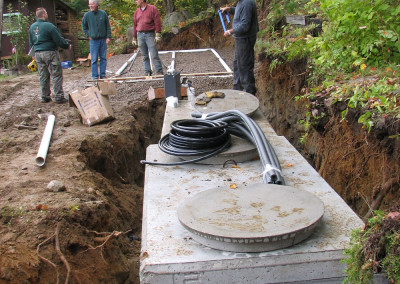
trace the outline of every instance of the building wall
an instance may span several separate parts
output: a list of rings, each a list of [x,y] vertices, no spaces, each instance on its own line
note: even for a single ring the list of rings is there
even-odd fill
[[[78,49],[78,27],[76,13],[69,7],[60,1],[56,0],[28,0],[26,7],[22,8],[20,1],[14,0],[4,0],[4,6],[3,13],[8,13],[7,8],[10,3],[13,5],[13,9],[21,12],[25,15],[28,15],[28,12],[32,13],[33,15],[38,7],[43,7],[47,10],[49,21],[58,27],[62,35],[67,39],[71,41],[73,48],[71,52],[65,51],[61,52],[62,59],[68,60],[72,60],[79,54]],[[0,53],[1,57],[12,55],[12,47],[10,42],[10,38],[6,35],[2,35],[1,40],[1,49]],[[24,52],[28,53],[29,49],[29,40],[27,40],[27,44],[24,48]]]
[[[9,12],[8,8],[11,3],[12,9],[14,11],[18,11],[22,13],[23,15],[27,15],[28,13],[28,7],[22,7],[22,6],[19,1],[11,0],[4,0],[3,14],[9,13]],[[12,47],[13,49],[9,36],[1,34],[1,48],[0,53],[1,57],[8,56],[12,54]],[[28,51],[29,46],[29,42],[23,49]]]

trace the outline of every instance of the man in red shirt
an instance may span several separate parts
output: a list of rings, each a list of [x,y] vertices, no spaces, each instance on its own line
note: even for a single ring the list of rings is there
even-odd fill
[[[163,74],[163,66],[157,50],[156,43],[161,40],[161,22],[159,14],[157,9],[155,6],[146,3],[146,0],[136,0],[137,5],[138,7],[135,12],[133,18],[133,38],[132,43],[134,47],[138,46],[143,58],[144,65],[146,76],[152,76],[152,70],[150,65],[149,52],[158,74]]]

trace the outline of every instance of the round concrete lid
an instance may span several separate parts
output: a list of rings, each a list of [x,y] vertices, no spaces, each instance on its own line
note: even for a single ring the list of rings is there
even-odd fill
[[[259,107],[259,100],[253,95],[249,93],[241,91],[236,90],[224,89],[219,90],[214,90],[209,92],[217,91],[225,94],[225,98],[212,98],[210,102],[205,105],[198,105],[193,103],[195,109],[202,113],[222,112],[234,109],[242,112],[251,117]],[[195,98],[197,99],[202,99],[206,96],[205,93],[202,93]]]
[[[178,210],[178,217],[182,225],[191,232],[194,239],[200,243],[210,247],[222,250],[240,252],[260,252],[278,249],[294,245],[310,236],[319,223],[324,213],[324,206],[321,200],[309,192],[291,187],[271,184],[254,184],[249,186],[232,189],[228,187],[224,188],[215,188],[203,191],[184,201]]]
[[[219,164],[223,165],[225,163],[229,160],[231,160],[237,163],[245,162],[251,160],[258,159],[259,155],[256,147],[250,142],[244,139],[231,135],[231,146],[227,150],[209,158],[198,162],[197,163],[203,164],[207,164],[212,165]],[[179,156],[184,160],[189,160],[199,157],[197,156]]]

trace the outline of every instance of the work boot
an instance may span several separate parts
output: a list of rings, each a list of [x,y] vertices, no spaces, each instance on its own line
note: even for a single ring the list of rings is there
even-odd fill
[[[58,104],[63,104],[68,102],[68,99],[64,98],[64,97],[60,98],[55,99],[55,102]]]
[[[47,103],[51,101],[51,98],[49,97],[42,97],[41,100],[42,103]]]
[[[100,79],[106,79],[106,76],[100,76]]]
[[[152,72],[147,72],[146,71],[145,76],[149,76],[147,77],[152,76]]]

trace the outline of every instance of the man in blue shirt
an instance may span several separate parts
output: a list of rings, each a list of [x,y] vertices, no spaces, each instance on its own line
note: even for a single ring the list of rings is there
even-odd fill
[[[62,70],[58,48],[61,47],[61,48],[71,50],[71,46],[61,35],[56,26],[47,21],[48,17],[47,11],[41,7],[36,9],[37,22],[32,24],[29,30],[29,42],[30,50],[33,46],[35,53],[35,58],[38,68],[40,78],[41,94],[41,99],[43,103],[47,103],[51,101],[50,93],[50,75],[52,79],[55,98],[55,102],[61,104],[69,101],[64,97],[63,86],[62,88],[63,81]]]
[[[234,15],[232,29],[228,29],[224,34],[225,37],[234,36],[235,38],[234,74],[233,89],[247,92],[255,95],[256,91],[254,72],[254,47],[256,40],[257,33],[259,30],[256,4],[254,0],[239,0],[236,7],[225,7],[220,9],[223,13],[228,12]]]
[[[90,10],[84,14],[82,21],[82,28],[85,34],[89,39],[89,43],[91,58],[91,63],[92,79],[99,79],[98,64],[98,57],[100,57],[100,79],[106,79],[107,51],[107,46],[110,41],[111,37],[111,30],[109,21],[107,13],[105,11],[98,9],[99,5],[99,0],[88,0]]]

